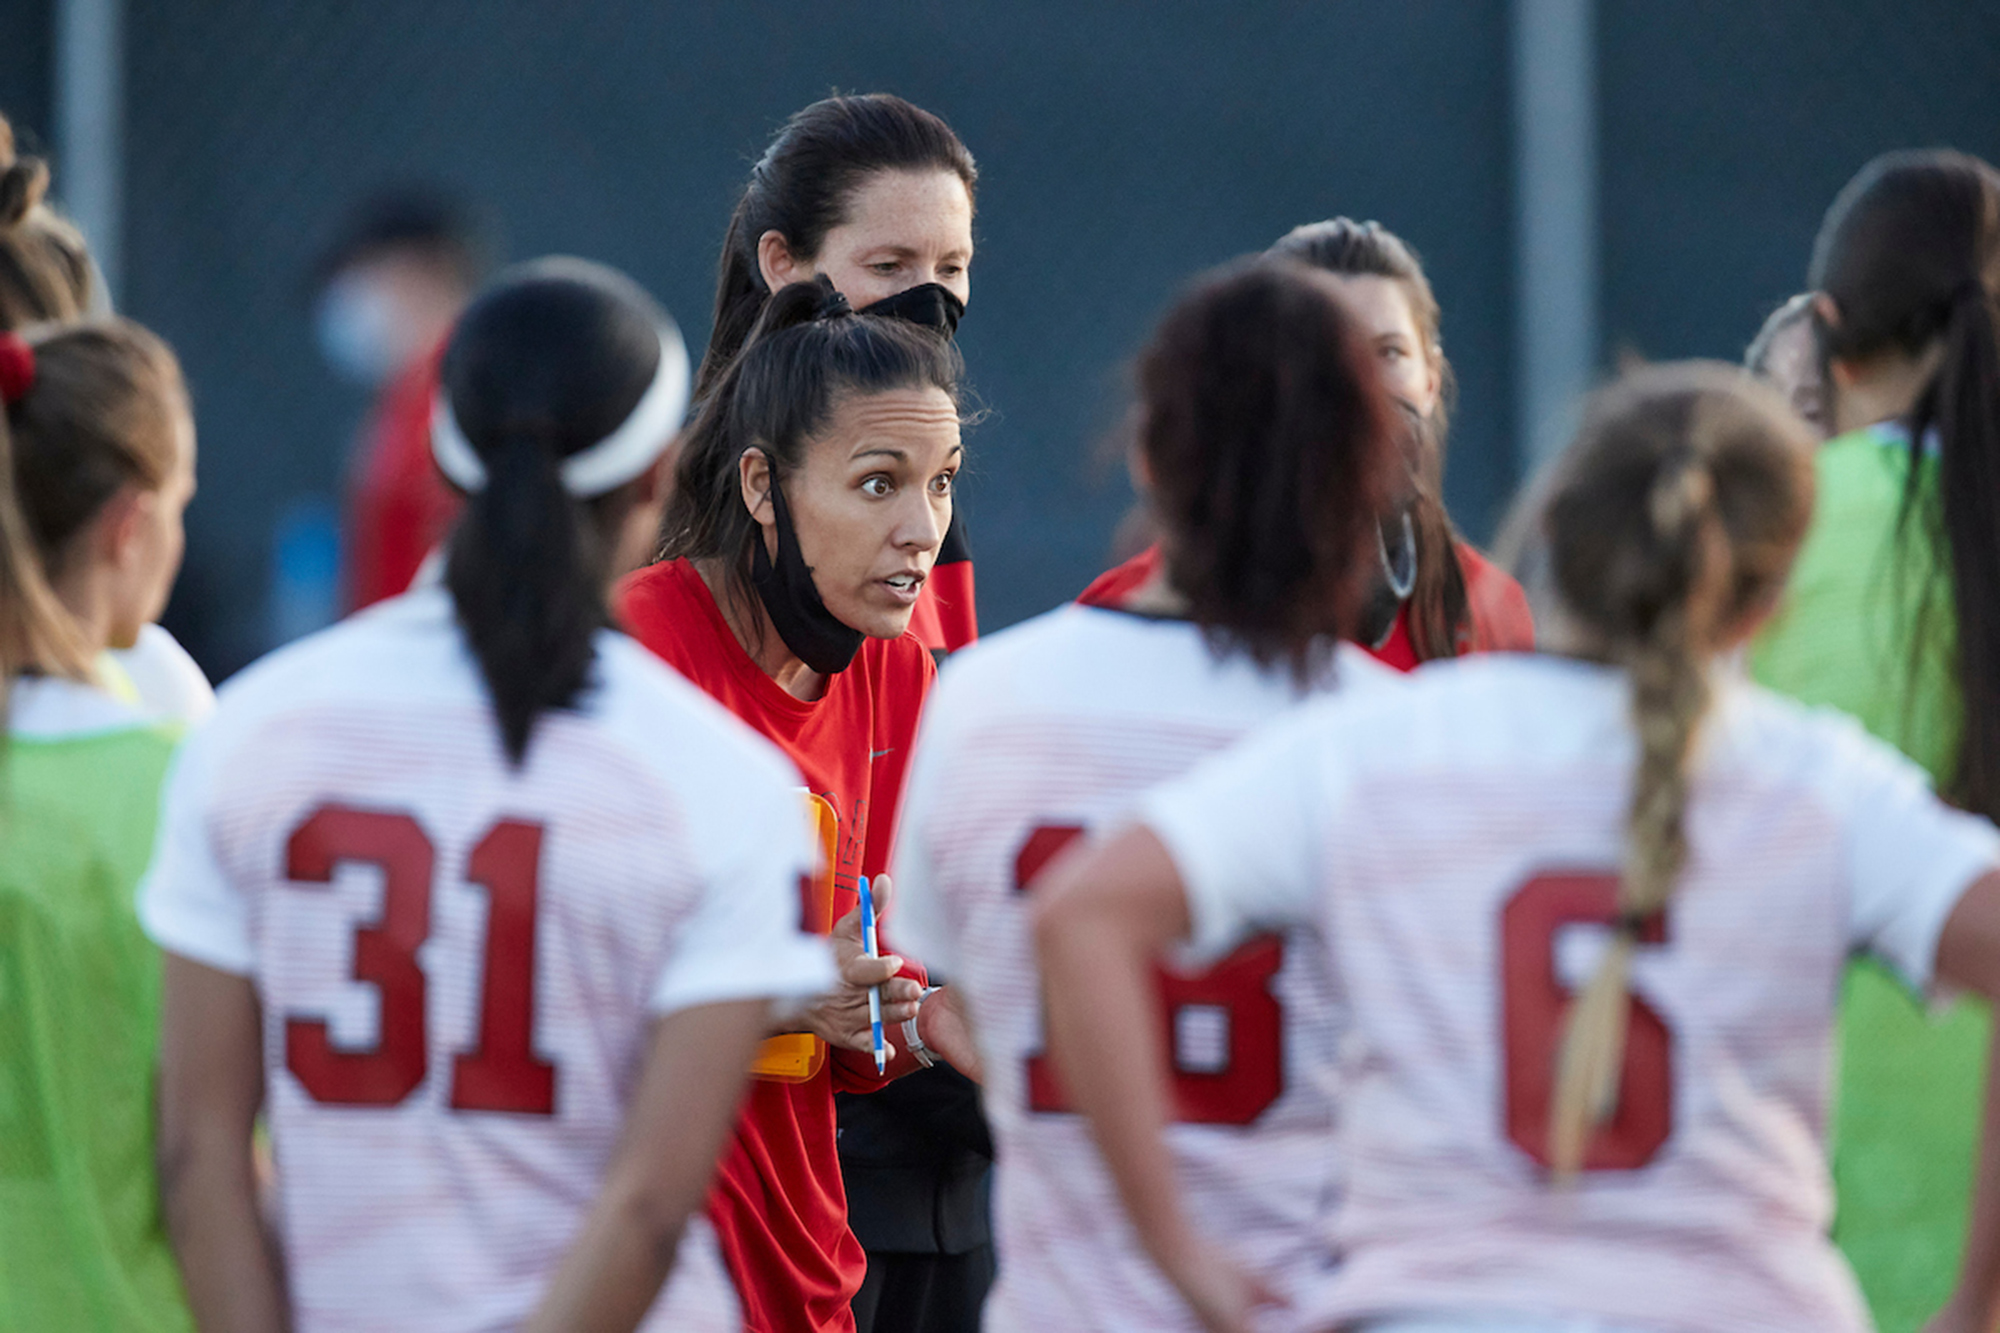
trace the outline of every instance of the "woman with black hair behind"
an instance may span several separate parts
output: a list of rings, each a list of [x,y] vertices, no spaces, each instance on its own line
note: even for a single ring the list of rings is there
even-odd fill
[[[985,1102],[1001,1151],[997,1171],[999,1275],[985,1315],[987,1330],[1192,1330],[1196,1318],[1145,1257],[1091,1140],[1042,1056],[1041,984],[1027,925],[1040,872],[1149,788],[1177,775],[1301,699],[1393,675],[1342,639],[1351,628],[1378,556],[1376,514],[1400,473],[1398,406],[1383,390],[1363,328],[1325,275],[1294,264],[1256,263],[1205,276],[1173,305],[1140,359],[1134,470],[1163,528],[1164,567],[1118,608],[1067,606],[953,656],[927,711],[895,858],[903,937],[965,990],[986,1072]],[[1189,1174],[1208,1233],[1258,1265],[1287,1296],[1297,1296],[1327,1268],[1323,1228],[1339,1198],[1331,1070],[1343,1029],[1319,944],[1298,932],[1257,937],[1207,969],[1163,969],[1155,979],[1171,1040],[1174,1167]]]
[[[607,624],[610,581],[642,558],[657,524],[661,458],[687,407],[688,361],[673,322],[623,275],[578,260],[547,260],[509,272],[472,304],[448,344],[432,428],[437,466],[467,498],[438,577],[244,671],[175,762],[140,914],[167,953],[159,1141],[165,1212],[196,1319],[203,1329],[738,1329],[742,1316],[710,1230],[694,1224],[772,1001],[810,998],[834,980],[826,945],[799,929],[796,886],[814,863],[790,764]],[[276,1237],[266,1237],[249,1163],[252,1126],[262,1108],[284,1173]]]
[[[634,575],[620,588],[619,614],[637,638],[790,755],[803,773],[835,853],[831,876],[812,885],[804,913],[814,930],[833,933],[843,963],[841,988],[768,1043],[708,1210],[757,1333],[852,1329],[850,1304],[864,1277],[863,1251],[849,1229],[835,1134],[834,1090],[871,1091],[941,1054],[969,1075],[977,1072],[951,993],[925,990],[921,968],[899,977],[902,959],[861,957],[858,876],[875,879],[877,912],[894,928],[884,870],[918,714],[936,671],[932,656],[907,628],[949,524],[961,458],[958,355],[951,342],[904,320],[855,313],[826,277],[780,289],[767,303],[745,346],[712,387],[684,440],[662,536],[662,562]],[[872,1058],[867,989],[878,984],[893,1056],[884,1077]]]
[[[2000,817],[2000,332],[2000,172],[1979,159],[1946,150],[1889,153],[1868,164],[1835,198],[1816,238],[1809,276],[1823,362],[1827,442],[1816,456],[1819,502],[1783,607],[1751,649],[1750,667],[1758,681],[1805,701],[1841,708],[1924,767],[1941,793],[1967,810]],[[1841,1199],[1837,1230],[1885,1327],[1911,1328],[1948,1290],[1966,1201],[1981,1056],[1989,1029],[1984,1015],[1963,1007],[1944,1023],[1931,1022],[1876,968],[1851,970],[1842,1013],[1843,1081],[1834,1169]]]

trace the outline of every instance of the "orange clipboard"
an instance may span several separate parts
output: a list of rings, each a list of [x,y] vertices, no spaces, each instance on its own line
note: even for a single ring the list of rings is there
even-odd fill
[[[807,790],[804,794],[820,857],[814,874],[801,883],[803,918],[806,928],[819,935],[830,935],[833,926],[834,872],[838,841],[838,815],[828,800]],[[750,1071],[755,1077],[778,1082],[804,1082],[814,1077],[825,1063],[827,1049],[825,1041],[810,1033],[794,1033],[767,1038],[760,1046]]]

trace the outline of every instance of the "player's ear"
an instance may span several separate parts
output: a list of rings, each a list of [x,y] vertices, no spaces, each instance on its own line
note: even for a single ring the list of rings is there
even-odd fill
[[[799,262],[794,256],[784,236],[773,228],[764,232],[757,242],[757,256],[759,271],[769,291],[774,293],[786,285],[811,279],[814,275],[811,264]]]
[[[739,458],[739,483],[742,500],[752,517],[768,532],[774,525],[775,519],[769,493],[772,482],[772,474],[767,457],[761,449],[751,448],[745,450]]]
[[[86,539],[91,545],[91,557],[120,570],[144,556],[144,529],[152,504],[152,494],[128,485],[119,489],[101,508],[93,520]]]

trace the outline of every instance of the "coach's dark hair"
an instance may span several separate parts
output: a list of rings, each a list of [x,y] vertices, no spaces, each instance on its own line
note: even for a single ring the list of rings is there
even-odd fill
[[[1301,681],[1320,669],[1328,643],[1348,634],[1376,547],[1376,517],[1394,486],[1399,419],[1356,324],[1331,282],[1302,266],[1266,260],[1232,267],[1203,278],[1169,310],[1138,363],[1140,417],[1137,442],[1151,473],[1151,501],[1161,523],[1168,580],[1219,649],[1239,648],[1261,664],[1285,663]]]
[[[588,682],[594,656],[594,634],[608,622],[605,593],[618,526],[635,502],[636,482],[584,501],[569,494],[559,476],[563,460],[605,438],[625,421],[651,384],[661,355],[660,330],[672,322],[642,289],[617,271],[577,259],[544,259],[505,272],[468,306],[450,340],[442,364],[442,383],[458,425],[486,470],[486,484],[470,497],[449,541],[445,578],[461,624],[487,684],[507,755],[519,765],[541,712],[571,706]]]
[[[731,217],[722,247],[711,337],[696,379],[695,396],[703,400],[744,344],[770,294],[758,265],[758,243],[766,231],[777,231],[797,260],[814,261],[828,232],[844,222],[855,191],[871,173],[887,170],[951,172],[963,182],[970,198],[976,189],[977,169],[971,154],[943,119],[889,93],[824,98],[792,115],[756,164]]]
[[[1719,363],[1680,363],[1639,369],[1592,397],[1577,439],[1562,459],[1543,519],[1555,584],[1575,637],[1569,650],[1625,668],[1639,752],[1627,817],[1626,855],[1612,939],[1595,974],[1568,1013],[1549,1116],[1549,1158],[1559,1179],[1582,1169],[1592,1130],[1616,1109],[1626,1027],[1630,959],[1641,935],[1668,904],[1688,855],[1684,823],[1695,739],[1709,708],[1712,658],[1753,614],[1775,603],[1811,517],[1813,435],[1776,392]]]
[[[1815,242],[1809,285],[1832,300],[1837,318],[1820,321],[1819,333],[1830,360],[1863,360],[1887,350],[1914,356],[1939,347],[1938,369],[1919,394],[1909,413],[1911,460],[1898,533],[1905,554],[1919,523],[1936,548],[1947,550],[1964,729],[1948,792],[1958,804],[2000,819],[2000,333],[2000,173],[1979,158],[1947,150],[1892,152],[1870,162],[1835,198]],[[1916,628],[1919,641],[1942,579],[1927,574]],[[1923,458],[1933,437],[1940,453],[1934,479]]]
[[[728,365],[683,438],[673,492],[662,523],[660,559],[717,559],[723,564],[728,594],[740,608],[751,605],[750,564],[753,541],[761,540],[761,527],[742,500],[738,460],[752,447],[765,454],[776,486],[799,469],[810,440],[826,426],[841,397],[912,388],[938,388],[959,405],[962,362],[954,344],[925,327],[895,318],[849,312],[826,277],[781,288],[767,303],[740,354]]]
[[[1456,399],[1456,378],[1441,343],[1441,309],[1416,251],[1394,233],[1373,220],[1360,222],[1343,216],[1295,227],[1266,252],[1342,276],[1378,276],[1396,282],[1405,293],[1420,342],[1419,352],[1436,366],[1440,379],[1439,401],[1417,429],[1412,515],[1419,547],[1416,580],[1409,599],[1407,617],[1412,647],[1419,662],[1457,655],[1468,648],[1472,635],[1469,597],[1455,547],[1460,539],[1443,503],[1444,458],[1450,411]]]
[[[47,163],[39,157],[16,154],[14,132],[4,116],[0,116],[0,331],[18,330],[33,323],[76,320],[90,308],[94,293],[94,272],[82,234],[44,203],[50,180]]]

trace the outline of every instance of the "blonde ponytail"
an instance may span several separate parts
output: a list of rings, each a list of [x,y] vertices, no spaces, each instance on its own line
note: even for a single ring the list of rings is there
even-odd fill
[[[1668,906],[1689,855],[1685,824],[1694,749],[1711,703],[1710,662],[1728,632],[1777,595],[1811,511],[1809,437],[1772,394],[1719,367],[1667,366],[1640,371],[1595,399],[1566,478],[1551,501],[1545,521],[1564,607],[1587,633],[1589,653],[1625,668],[1639,753],[1627,817],[1626,852],[1612,937],[1595,972],[1569,1009],[1559,1053],[1549,1123],[1549,1158],[1556,1180],[1567,1181],[1583,1168],[1592,1134],[1617,1111],[1630,1007],[1630,969],[1641,934]]]

